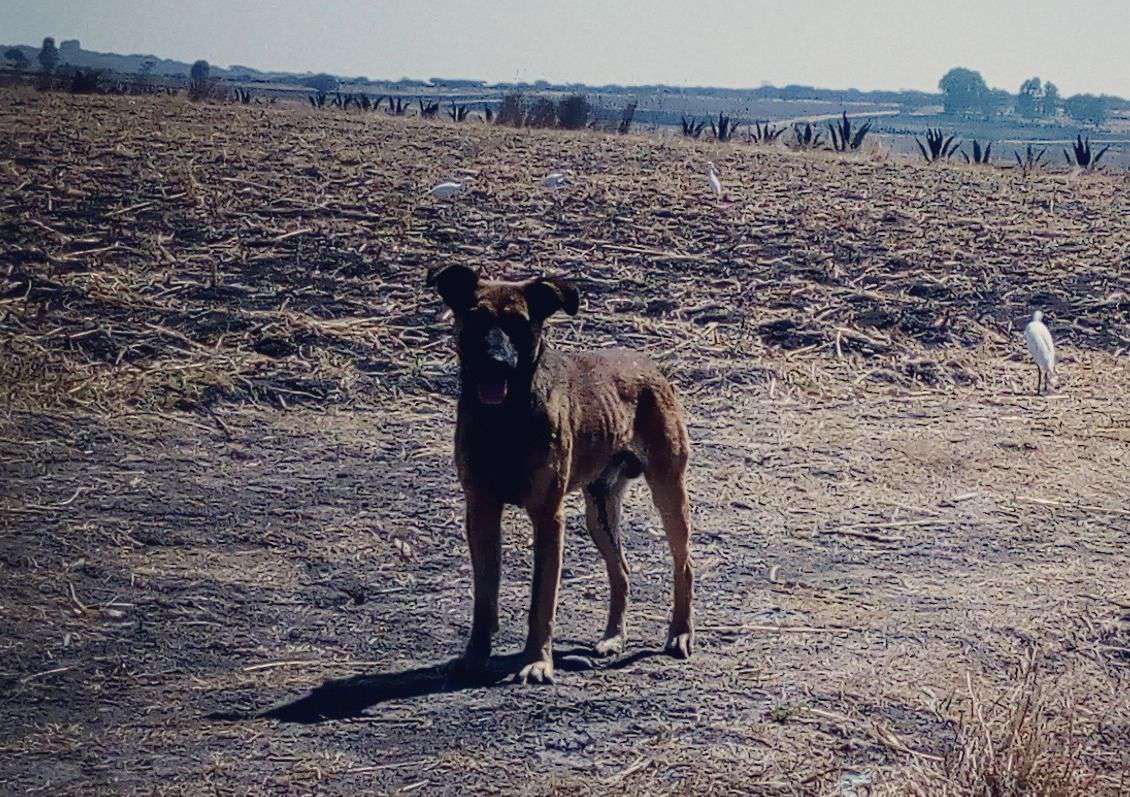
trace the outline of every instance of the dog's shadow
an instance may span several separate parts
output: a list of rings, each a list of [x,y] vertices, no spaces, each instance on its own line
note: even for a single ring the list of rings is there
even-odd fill
[[[328,680],[305,696],[258,712],[215,712],[208,719],[222,721],[238,721],[254,719],[271,719],[283,722],[305,724],[362,717],[369,708],[391,700],[408,699],[477,688],[494,687],[511,681],[521,662],[521,654],[492,657],[483,671],[472,676],[457,674],[451,662],[396,672],[357,675],[342,679]],[[561,672],[596,670],[616,670],[664,652],[659,650],[644,650],[605,661],[591,659],[591,648],[577,648],[554,653],[554,669]]]

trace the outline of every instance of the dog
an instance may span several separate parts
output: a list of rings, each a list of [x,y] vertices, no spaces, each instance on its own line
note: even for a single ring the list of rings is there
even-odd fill
[[[564,545],[563,499],[570,492],[584,490],[587,528],[606,565],[611,594],[607,625],[594,650],[601,657],[623,652],[629,575],[618,529],[622,499],[629,480],[644,476],[664,527],[674,565],[674,599],[665,650],[676,658],[689,658],[694,646],[690,511],[684,481],[690,446],[683,414],[674,389],[647,356],[626,350],[562,354],[543,341],[544,323],[558,310],[575,316],[581,303],[577,288],[561,277],[547,276],[518,281],[487,281],[465,264],[430,269],[427,279],[453,313],[460,377],[455,436],[455,463],[466,501],[465,529],[472,563],[474,596],[471,636],[455,671],[466,675],[482,671],[490,657],[493,632],[497,632],[501,555],[501,517],[504,504],[523,507],[534,530],[534,569],[527,638],[518,683],[553,683],[552,641]]]

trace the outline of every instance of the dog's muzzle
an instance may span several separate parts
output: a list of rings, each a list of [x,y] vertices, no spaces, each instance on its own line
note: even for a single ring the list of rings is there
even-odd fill
[[[484,405],[500,405],[507,397],[509,376],[518,366],[518,353],[507,335],[497,327],[489,331],[485,339],[485,353],[486,367],[478,380],[477,389],[479,399]]]

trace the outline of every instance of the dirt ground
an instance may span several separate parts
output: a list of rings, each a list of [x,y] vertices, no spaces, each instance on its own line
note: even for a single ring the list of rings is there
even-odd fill
[[[1039,705],[1043,767],[1067,754],[1069,793],[1130,793],[1130,376],[1130,213],[1125,176],[1020,174],[637,137],[544,133],[283,108],[193,107],[178,99],[71,98],[8,92],[0,114],[0,372],[5,413],[0,421],[0,791],[63,793],[708,793],[763,794],[972,793],[979,782],[959,753],[1014,707],[1010,695]],[[626,344],[651,350],[683,392],[695,454],[688,478],[694,507],[698,650],[686,663],[661,654],[670,594],[669,556],[644,486],[631,487],[623,521],[632,582],[628,651],[615,661],[592,660],[588,649],[603,626],[607,586],[575,495],[571,500],[556,646],[558,684],[523,688],[509,683],[524,636],[531,564],[525,518],[507,511],[499,652],[482,684],[456,684],[445,672],[470,630],[470,578],[451,452],[456,385],[446,319],[421,282],[425,265],[457,257],[498,272],[566,271],[582,287],[583,313],[553,325],[560,347]],[[1018,329],[1041,306],[1061,347],[1062,381],[1054,395],[1037,397]],[[467,198],[441,206],[420,197],[430,183],[463,172],[473,177]],[[707,198],[701,161],[715,159],[735,200],[720,205]],[[535,188],[538,176],[558,167],[577,171],[573,190],[552,196]]]

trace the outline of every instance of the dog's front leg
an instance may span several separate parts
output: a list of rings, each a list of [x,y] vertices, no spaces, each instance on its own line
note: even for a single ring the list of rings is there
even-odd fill
[[[459,664],[462,671],[471,672],[481,670],[490,657],[492,637],[498,626],[498,600],[501,564],[501,525],[502,503],[479,490],[468,488],[466,492],[466,533],[472,563],[474,599],[472,628],[466,651]]]
[[[529,510],[534,532],[534,571],[529,618],[529,631],[523,659],[524,665],[516,678],[521,683],[553,683],[552,641],[560,576],[564,546],[564,524],[561,495],[555,495],[549,502]]]

